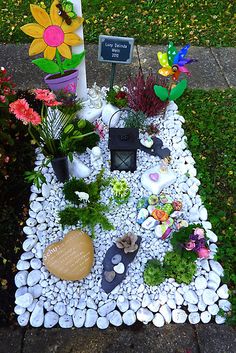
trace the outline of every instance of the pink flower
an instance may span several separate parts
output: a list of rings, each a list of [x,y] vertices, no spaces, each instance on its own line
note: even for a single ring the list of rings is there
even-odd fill
[[[185,244],[185,249],[188,251],[190,251],[194,249],[195,247],[195,242],[192,240],[189,241],[189,242]]]
[[[50,107],[55,106],[62,105],[62,102],[59,102],[55,100],[56,101],[52,101],[44,102],[45,105]]]
[[[4,95],[0,95],[0,102],[2,103],[6,103],[6,97]]]
[[[36,89],[33,91],[36,97],[36,99],[43,101],[46,106],[57,106],[63,104],[60,102],[56,101],[56,97],[54,93],[46,89]]]
[[[16,118],[19,119],[24,120],[24,117],[26,112],[29,108],[29,106],[26,100],[24,99],[19,99],[9,105],[9,111],[14,114],[15,114]]]
[[[38,113],[31,108],[30,108],[26,111],[25,116],[25,118],[21,120],[24,120],[26,124],[27,123],[31,123],[33,125],[39,125],[41,122],[41,118]]]
[[[196,228],[194,231],[194,235],[197,235],[198,237],[198,239],[204,238],[204,230],[201,228]]]
[[[96,121],[95,127],[101,139],[102,139],[106,136],[105,135],[102,124],[101,124],[97,122]]]
[[[210,250],[204,247],[202,248],[200,248],[197,252],[199,258],[208,258],[210,254]]]

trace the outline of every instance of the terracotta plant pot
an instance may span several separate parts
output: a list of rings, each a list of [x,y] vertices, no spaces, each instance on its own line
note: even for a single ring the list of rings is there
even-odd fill
[[[75,93],[76,91],[78,75],[78,70],[66,70],[63,76],[60,73],[56,74],[51,74],[47,75],[44,79],[45,82],[52,91],[57,91],[62,90],[66,92]]]
[[[69,180],[69,174],[68,161],[67,156],[62,156],[64,157],[57,157],[55,158],[51,161],[52,167],[57,178],[59,182],[64,182],[68,180]]]

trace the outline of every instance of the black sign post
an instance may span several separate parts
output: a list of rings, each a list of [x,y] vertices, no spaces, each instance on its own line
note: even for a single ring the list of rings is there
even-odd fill
[[[116,37],[112,36],[100,35],[99,38],[99,43],[98,60],[104,62],[112,63],[112,67],[110,83],[110,89],[114,88],[113,87],[115,75],[116,68],[116,64],[131,64],[133,54],[134,38],[122,37]]]

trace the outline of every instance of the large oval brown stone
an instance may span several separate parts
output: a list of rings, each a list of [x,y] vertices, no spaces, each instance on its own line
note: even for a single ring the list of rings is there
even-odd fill
[[[75,230],[67,233],[62,241],[56,242],[47,247],[44,252],[43,259],[44,264],[48,270],[50,272],[57,277],[64,280],[80,280],[87,276],[90,273],[94,258],[94,254],[93,243],[90,237],[84,232],[80,230]]]

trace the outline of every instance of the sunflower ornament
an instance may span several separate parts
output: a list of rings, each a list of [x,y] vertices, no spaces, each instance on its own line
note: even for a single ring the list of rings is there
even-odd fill
[[[50,8],[50,13],[48,14],[44,9],[37,5],[31,4],[30,7],[31,12],[36,22],[27,24],[21,27],[21,30],[26,34],[34,38],[34,39],[29,48],[29,55],[32,56],[42,53],[44,57],[31,61],[43,71],[50,74],[60,73],[62,76],[66,70],[74,69],[76,67],[80,64],[84,57],[84,52],[77,54],[72,54],[70,47],[82,44],[84,40],[74,33],[83,23],[83,18],[76,15],[73,9],[73,4],[68,1],[64,1],[54,0]],[[68,19],[65,9],[70,7],[70,22]],[[65,60],[61,61],[61,57],[65,58]]]

